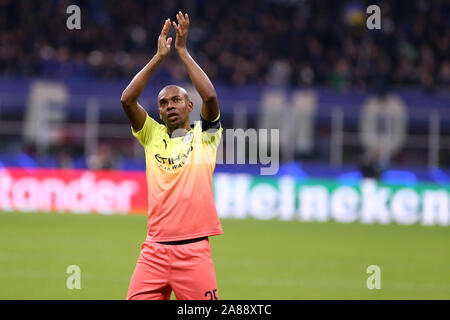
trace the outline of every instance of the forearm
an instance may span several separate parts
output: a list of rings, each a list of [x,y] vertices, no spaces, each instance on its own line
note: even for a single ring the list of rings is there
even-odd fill
[[[207,121],[214,121],[220,114],[216,92],[214,87],[208,76],[206,74],[190,55],[188,51],[184,48],[185,49],[178,50],[179,55],[187,70],[190,78],[194,86],[202,99],[203,103],[202,102],[201,116]]]
[[[122,100],[121,98],[122,103],[129,104],[136,102],[139,97],[142,93],[146,86],[151,76],[156,69],[161,63],[163,58],[160,54],[155,54],[148,64],[136,75],[124,91],[122,95]]]
[[[190,55],[186,48],[178,51],[180,58],[184,64],[186,68],[190,78],[194,86],[198,92],[204,102],[206,102],[212,99],[216,99],[216,92],[214,87],[208,76],[206,74]]]

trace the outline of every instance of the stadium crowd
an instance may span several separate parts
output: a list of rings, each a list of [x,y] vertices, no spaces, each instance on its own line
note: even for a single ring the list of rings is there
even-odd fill
[[[425,1],[356,1],[269,0],[261,1],[195,0],[175,1],[102,0],[58,1],[0,0],[0,76],[30,76],[86,79],[91,78],[116,79],[133,76],[156,50],[156,40],[165,17],[173,18],[178,10],[188,11],[192,20],[188,46],[214,82],[222,82],[234,85],[259,84],[306,86],[326,86],[337,89],[366,89],[383,90],[391,86],[414,86],[428,89],[447,88],[450,84],[450,3],[445,0]],[[163,65],[156,76],[163,79],[184,80],[188,75],[173,54],[172,61]],[[368,30],[366,26],[366,6],[377,3],[381,9],[381,30]],[[81,30],[68,30],[65,23],[69,15],[66,10],[70,4],[77,4],[81,9]]]

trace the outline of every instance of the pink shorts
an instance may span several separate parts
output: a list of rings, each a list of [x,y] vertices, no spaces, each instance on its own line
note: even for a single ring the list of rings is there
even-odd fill
[[[214,268],[211,255],[211,250],[209,240],[205,239],[197,242],[179,245],[171,245],[154,242],[143,242],[141,249],[140,256],[131,279],[126,300],[169,300],[173,290],[178,300],[218,300],[217,286]]]

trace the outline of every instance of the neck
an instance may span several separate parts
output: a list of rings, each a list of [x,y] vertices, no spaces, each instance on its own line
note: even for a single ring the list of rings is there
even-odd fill
[[[190,122],[188,119],[185,123],[179,126],[174,127],[166,126],[167,127],[167,131],[170,136],[171,136],[174,131],[180,129],[184,129],[188,131],[191,130]]]

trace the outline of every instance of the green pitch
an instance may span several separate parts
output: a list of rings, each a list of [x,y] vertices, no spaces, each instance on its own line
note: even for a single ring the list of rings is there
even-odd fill
[[[225,235],[211,239],[220,296],[224,299],[450,299],[450,228],[413,226],[318,223],[242,220],[222,220]],[[125,299],[129,281],[139,254],[140,245],[146,234],[146,216],[113,216],[17,213],[0,213],[0,299]],[[66,289],[66,270],[69,265],[78,265],[81,270],[81,290],[70,290]],[[369,290],[366,286],[367,277],[366,268],[371,265],[378,265],[381,270],[381,289]]]

